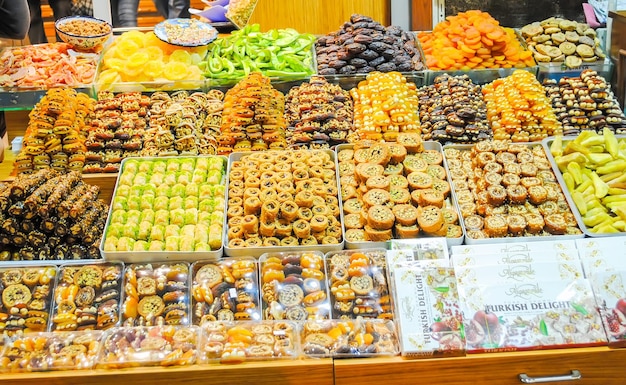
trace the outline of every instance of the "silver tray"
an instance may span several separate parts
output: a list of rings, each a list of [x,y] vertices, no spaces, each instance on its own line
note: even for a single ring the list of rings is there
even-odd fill
[[[336,157],[336,153],[330,150],[323,150],[330,155],[335,164],[335,172],[340,210],[340,221],[342,229],[342,237],[339,243],[326,245],[322,244],[301,246],[266,246],[252,247],[232,248],[228,246],[229,241],[227,234],[228,230],[227,221],[227,215],[225,215],[226,224],[224,226],[224,255],[231,257],[235,257],[252,256],[258,259],[262,254],[269,253],[274,253],[300,251],[319,251],[324,253],[343,250],[344,246],[345,234],[342,205],[338,172],[338,166]],[[228,201],[228,192],[229,178],[232,162],[239,160],[246,155],[252,154],[254,152],[234,152],[229,155],[227,172],[226,191],[226,204]],[[229,209],[227,203],[226,212]],[[302,151],[309,151],[307,150],[299,150]]]
[[[222,246],[218,250],[197,252],[193,251],[104,251],[104,245],[106,238],[106,232],[110,225],[113,208],[113,204],[111,204],[109,210],[100,246],[100,251],[102,258],[108,261],[121,261],[127,263],[142,263],[153,262],[176,261],[194,262],[202,260],[217,261],[223,256],[223,241],[225,234],[224,230],[226,226],[226,207],[224,207],[224,217],[222,237]],[[139,157],[141,158],[131,157],[122,160],[120,170],[118,175],[121,176],[127,162],[131,160],[148,161],[152,161],[172,159],[171,157]],[[115,199],[121,177],[117,177],[113,192],[111,202]],[[215,156],[205,156],[189,157],[181,156],[175,158],[178,159],[208,157],[217,157]],[[220,184],[225,185],[225,177]]]
[[[556,241],[584,238],[584,233],[573,235],[561,235],[539,236],[526,236],[497,238],[475,239],[470,238],[466,232],[465,241],[466,245],[476,244],[516,243],[526,242],[545,241],[551,240]],[[579,228],[582,230],[580,218],[572,207],[575,206],[568,194],[564,193],[566,199],[571,211],[574,215]],[[454,148],[463,151],[471,149],[474,146],[471,144],[454,144],[444,146],[444,150],[447,148]],[[540,146],[545,149],[540,142],[525,143],[515,143],[527,146]],[[455,202],[457,201],[456,195],[456,191],[452,183],[452,192]],[[566,190],[562,181],[557,179],[557,180],[562,191]],[[447,170],[447,160],[444,151],[444,162]],[[459,220],[464,224],[464,219],[461,214]],[[552,165],[552,171],[557,175],[554,169],[554,165]]]
[[[574,215],[579,223],[579,227],[587,237],[609,237],[622,236],[626,235],[624,232],[614,233],[592,233],[589,229],[583,222],[581,214],[575,204],[570,192],[567,188],[561,172],[557,165],[555,160],[550,151],[550,147],[554,140],[554,137],[548,137],[541,142],[543,147],[552,166],[553,170]],[[563,145],[575,138],[576,137],[563,137]],[[617,138],[626,138],[626,135],[616,135]]]
[[[426,80],[425,85],[433,85],[435,78],[446,73],[453,76],[468,75],[473,82],[480,85],[489,83],[497,79],[509,76],[516,70],[520,69],[530,72],[534,75],[537,76],[539,72],[539,66],[537,65],[531,67],[511,68],[484,68],[472,69],[468,71],[458,70],[432,70],[428,69],[425,71],[426,75]],[[517,30],[516,35],[520,43],[525,50],[528,50],[527,44]],[[418,38],[416,41],[422,54],[425,61],[425,56],[423,53],[422,45]]]
[[[41,86],[43,87],[0,87],[0,110],[29,110],[40,101],[50,88]],[[99,71],[100,59],[93,54],[71,51],[71,55],[78,57],[84,57],[93,56],[96,63],[95,73],[90,83],[77,85],[71,87],[80,93],[84,93],[93,98],[97,95],[94,88],[95,80]],[[0,51],[0,56],[8,51],[14,50],[22,47],[17,46],[15,47],[6,47]]]
[[[582,71],[586,69],[594,70],[600,75],[609,81],[611,80],[614,66],[610,59],[608,58],[603,60],[594,62],[584,62],[580,67],[574,68],[568,68],[562,63],[546,63],[538,62],[538,80],[542,81],[546,79],[550,79],[559,80],[564,77],[579,77]]]
[[[454,194],[454,190],[450,176],[449,170],[445,161],[445,155],[443,165],[446,172],[446,181],[450,184],[451,194],[449,198],[447,199],[459,217],[459,224],[461,227],[463,232],[463,236],[458,238],[446,238],[446,240],[448,247],[455,245],[462,245],[464,241],[466,232],[463,221],[461,219],[460,211]],[[380,248],[387,249],[388,242],[375,242],[371,241],[355,242],[346,241],[346,249],[365,249]],[[436,150],[443,153],[442,146],[438,141],[423,141],[423,148],[426,150]],[[353,144],[342,144],[335,147],[337,153],[342,150],[353,148]],[[340,198],[342,217],[343,215],[343,203]],[[425,239],[430,236],[424,235]]]

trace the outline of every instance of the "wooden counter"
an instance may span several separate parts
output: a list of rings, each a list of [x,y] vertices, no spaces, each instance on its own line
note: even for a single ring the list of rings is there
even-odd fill
[[[20,374],[0,374],[0,383],[10,385],[62,385],[69,384],[92,385],[110,385],[114,383],[140,385],[186,385],[195,384],[218,385],[247,384],[265,385],[280,383],[285,384],[298,384],[333,385],[333,361],[329,359],[312,360],[261,362],[236,365],[199,365],[168,368],[153,367],[110,370],[64,371]]]
[[[388,359],[334,360],[335,385],[343,385],[358,384],[363,385],[432,383],[451,385],[474,384],[495,384],[499,385],[520,384],[519,375],[524,373],[531,377],[565,375],[576,369],[582,373],[582,380],[574,383],[593,385],[623,385],[626,381],[626,373],[623,369],[623,363],[626,359],[626,349],[616,350],[605,348],[581,348],[577,349],[549,350],[540,351],[480,354],[469,355],[465,357],[424,359],[425,360],[404,360],[399,357]]]
[[[106,370],[72,371],[0,375],[0,383],[15,385],[38,385],[42,383],[53,385],[77,384],[86,385],[107,385],[113,382],[138,385],[172,385],[205,384],[216,385],[245,384],[266,385],[279,383],[283,384],[348,385],[388,385],[427,384],[431,383],[448,385],[483,384],[511,385],[520,384],[519,375],[524,373],[531,377],[565,375],[574,370],[579,370],[583,378],[572,383],[584,385],[623,385],[626,381],[626,373],[623,369],[623,364],[626,360],[626,349],[611,350],[605,347],[521,352],[480,354],[464,357],[415,360],[405,360],[400,357],[387,358],[331,359],[248,363],[240,365],[199,365],[188,367],[166,368],[137,368],[117,370]]]

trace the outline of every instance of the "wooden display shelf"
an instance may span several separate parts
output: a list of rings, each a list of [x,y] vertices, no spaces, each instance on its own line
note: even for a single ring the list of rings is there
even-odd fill
[[[184,385],[195,384],[218,385],[245,384],[266,385],[279,383],[288,384],[305,383],[319,385],[333,385],[333,361],[329,359],[311,359],[292,361],[267,361],[234,365],[199,365],[168,368],[154,367],[107,370],[101,369],[82,371],[82,370],[16,374],[0,374],[0,383],[15,385],[39,385],[43,383],[50,385],[72,384],[91,385],[109,385],[113,383],[140,385]]]
[[[626,360],[626,349],[610,349],[606,347],[593,348],[561,349],[534,351],[474,354],[463,357],[414,360],[405,360],[400,357],[385,359],[350,359],[334,361],[335,385],[361,384],[360,385],[436,383],[450,385],[473,384],[493,384],[504,385],[521,383],[518,376],[523,373],[531,377],[546,376],[560,376],[570,374],[573,369],[581,372],[583,378],[573,383],[584,385],[621,385],[626,383],[626,372],[624,372],[622,363]]]
[[[42,383],[54,385],[79,384],[84,385],[107,385],[112,382],[129,383],[136,385],[172,385],[196,383],[215,385],[245,384],[252,383],[256,385],[274,384],[278,382],[290,384],[303,383],[319,385],[386,384],[400,385],[422,383],[443,383],[449,385],[484,384],[492,383],[500,385],[520,384],[519,375],[523,373],[531,377],[568,375],[574,370],[578,370],[583,378],[572,382],[583,385],[614,385],[626,383],[626,375],[621,365],[626,359],[626,349],[610,349],[606,347],[588,348],[501,353],[477,354],[464,357],[405,360],[400,357],[349,359],[308,359],[292,361],[269,361],[236,365],[200,365],[170,368],[154,367],[107,370],[68,371],[18,374],[0,374],[0,383],[15,385],[38,385]]]

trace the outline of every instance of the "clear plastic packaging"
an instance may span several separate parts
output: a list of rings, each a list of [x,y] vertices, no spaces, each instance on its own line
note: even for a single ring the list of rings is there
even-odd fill
[[[223,259],[219,262],[197,262],[192,265],[192,284],[191,288],[192,324],[197,325],[202,325],[207,322],[220,321],[230,321],[261,320],[261,309],[259,297],[258,263],[254,257],[242,258],[233,257]]]
[[[219,321],[205,323],[202,327],[205,332],[201,345],[201,350],[204,362],[215,363],[240,363],[248,361],[255,361],[285,359],[296,359],[300,353],[299,335],[296,323],[289,321],[262,321],[226,322]]]
[[[301,339],[304,355],[311,357],[335,357],[339,358],[360,357],[391,356],[397,355],[399,351],[396,329],[394,322],[389,320],[359,318],[355,320],[310,320],[305,322],[302,328]]]
[[[120,320],[121,291],[124,265],[120,262],[110,262],[108,263],[96,263],[76,265],[68,264],[60,266],[54,292],[51,316],[50,331],[97,330],[104,330],[118,325]]]
[[[157,326],[153,327],[119,327],[107,330],[102,340],[102,346],[97,363],[97,368],[112,369],[140,366],[169,366],[192,365],[198,362],[198,343],[200,339],[201,329],[196,326]]]
[[[5,353],[3,354],[1,371],[12,372],[34,372],[58,370],[67,370],[90,369],[94,366],[100,346],[101,331],[73,331],[73,332],[33,333],[22,336],[7,339]]]
[[[598,305],[604,328],[608,339],[609,347],[626,347],[626,269],[622,269],[614,271],[597,271],[590,279]]]
[[[2,299],[0,306],[0,313],[4,313],[6,317],[0,324],[0,334],[11,336],[18,334],[32,332],[45,332],[48,326],[51,298],[53,292],[54,282],[57,271],[56,266],[43,265],[45,266],[0,268],[0,292]]]
[[[267,253],[260,257],[262,309],[263,313],[263,319],[270,320],[282,320],[303,321],[309,319],[329,319],[331,314],[328,294],[327,275],[323,260],[323,254],[319,252],[304,251],[302,252]]]
[[[417,264],[413,265],[406,264],[396,266],[393,272],[393,289],[395,302],[399,304],[396,314],[402,356],[409,358],[421,358],[459,356],[465,354],[465,336],[463,330],[463,315],[461,311],[457,289],[455,274],[453,268],[424,268]]]
[[[185,262],[172,262],[170,263],[138,264],[128,265],[125,270],[124,285],[124,302],[122,306],[122,326],[189,325],[189,264]]]
[[[324,260],[329,275],[330,289],[330,295],[333,319],[354,319],[358,317],[369,318],[393,319],[392,302],[388,283],[389,279],[387,271],[386,250],[382,249],[360,249],[326,253]]]
[[[500,283],[464,286],[459,286],[459,296],[463,311],[467,353],[474,353],[545,349],[607,345],[607,337],[602,327],[602,322],[590,283],[584,279],[570,281],[552,281],[517,283]]]

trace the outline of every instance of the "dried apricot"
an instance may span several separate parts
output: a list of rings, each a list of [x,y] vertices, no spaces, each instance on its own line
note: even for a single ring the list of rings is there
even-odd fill
[[[509,28],[504,28],[488,13],[477,10],[472,10],[452,16],[448,16],[446,20],[436,25],[432,32],[421,32],[417,34],[425,54],[427,66],[431,69],[438,70],[457,69],[468,70],[474,68],[487,68],[496,67],[511,68],[515,67],[520,68],[534,65],[530,52],[524,50],[514,31]],[[484,60],[494,57],[494,61]],[[481,59],[477,61],[477,56]]]

